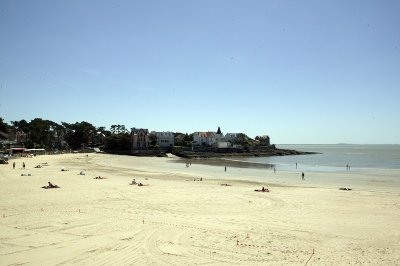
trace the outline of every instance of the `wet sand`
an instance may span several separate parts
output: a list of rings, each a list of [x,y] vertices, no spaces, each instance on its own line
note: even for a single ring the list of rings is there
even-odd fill
[[[219,265],[346,265],[364,264],[369,265],[397,265],[400,260],[400,207],[399,170],[365,171],[346,173],[306,173],[306,180],[302,182],[298,172],[275,172],[254,168],[246,168],[229,166],[226,173],[221,165],[216,166],[193,163],[186,169],[185,163],[169,163],[176,158],[146,158],[100,154],[67,154],[11,160],[9,165],[0,165],[0,261],[2,265],[18,264],[37,265],[194,265],[198,264]],[[56,189],[42,189],[49,181],[61,187]],[[133,178],[147,186],[129,185]],[[270,189],[269,193],[253,191],[264,186]],[[350,191],[338,190],[341,185],[354,189]],[[341,182],[318,182],[324,178]],[[16,170],[11,169],[13,160],[17,165]],[[26,169],[21,169],[22,162],[26,162]],[[35,168],[40,163],[43,168]],[[105,179],[94,179],[99,176]]]
[[[204,165],[219,166],[223,167],[226,166],[228,167],[247,168],[270,169],[275,165],[263,163],[259,163],[247,161],[243,161],[240,157],[237,158],[233,157],[229,157],[231,158],[198,158],[190,159],[178,158],[175,160],[169,162],[174,163],[178,163],[182,164],[191,163],[194,165],[199,164]]]

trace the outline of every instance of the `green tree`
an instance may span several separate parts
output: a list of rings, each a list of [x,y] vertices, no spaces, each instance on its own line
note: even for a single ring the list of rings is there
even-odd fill
[[[66,130],[66,134],[65,138],[67,142],[72,149],[78,149],[83,148],[88,146],[88,145],[91,141],[92,134],[96,131],[96,128],[91,124],[87,122],[83,121],[82,122],[71,124],[64,122],[62,122],[62,123]]]
[[[8,132],[9,134],[10,128],[9,130],[10,126],[6,123],[5,123],[2,117],[0,117],[0,139],[6,139],[7,137]]]
[[[51,126],[52,122],[48,120],[44,120],[40,118],[34,118],[29,124],[29,138],[32,142],[33,144],[33,148],[45,148],[51,146],[51,142],[52,138],[51,133]]]
[[[102,127],[98,127],[97,130],[97,132],[100,132],[106,136],[106,137],[111,135],[111,132],[108,130],[103,126]]]
[[[154,134],[149,134],[150,145],[154,147],[157,145],[157,136]]]
[[[128,131],[125,126],[126,125],[112,125],[110,129],[111,133],[114,134],[127,133]]]
[[[18,121],[11,121],[11,123],[14,129],[18,131],[22,131],[26,133],[28,133],[30,131],[30,127],[28,122],[25,120],[22,120]]]
[[[122,133],[118,134],[112,134],[108,137],[106,139],[105,148],[106,150],[117,151],[129,151],[131,147],[131,143],[130,134],[128,133]]]
[[[192,142],[193,140],[193,133],[191,134],[186,133],[184,139],[185,142]]]

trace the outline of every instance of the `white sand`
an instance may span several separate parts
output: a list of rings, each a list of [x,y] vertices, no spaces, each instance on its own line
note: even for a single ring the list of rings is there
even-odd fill
[[[306,181],[302,181],[298,173],[263,171],[254,169],[230,168],[225,173],[222,167],[207,166],[194,163],[187,169],[184,164],[170,163],[168,158],[144,158],[99,154],[70,154],[63,155],[16,159],[17,169],[12,170],[12,163],[0,167],[0,265],[72,265],[196,265],[200,264],[217,265],[392,265],[400,265],[400,203],[399,170],[372,171],[343,173],[306,173]],[[323,180],[340,180],[348,187],[353,187],[353,191],[340,191],[336,182],[319,182]],[[49,181],[62,187],[57,189],[41,189]],[[149,186],[140,187],[128,185],[133,178]],[[254,188],[269,187],[270,193],[254,192]],[[49,163],[42,168],[34,168],[38,163]],[[24,160],[28,169],[20,169]],[[107,177],[98,181],[94,176]],[[82,169],[87,175],[78,175]],[[384,175],[383,181],[375,176]],[[201,177],[204,181],[192,181]],[[232,186],[220,186],[223,182]],[[62,167],[70,171],[61,172]],[[32,176],[20,176],[24,173]],[[247,179],[254,181],[239,181]]]

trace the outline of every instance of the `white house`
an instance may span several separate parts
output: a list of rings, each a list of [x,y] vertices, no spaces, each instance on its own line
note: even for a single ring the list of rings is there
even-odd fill
[[[231,143],[229,142],[223,141],[221,141],[217,143],[216,147],[221,148],[227,148],[232,147]]]
[[[215,138],[216,132],[195,132],[193,135],[193,144],[196,145],[207,146],[211,146],[216,143],[216,139]]]
[[[194,145],[207,146],[217,146],[219,142],[224,141],[224,137],[220,129],[220,127],[219,126],[217,132],[209,132],[211,131],[205,132],[195,132],[193,135],[193,143]]]
[[[152,131],[151,134],[155,135],[157,140],[157,146],[167,148],[175,146],[174,145],[174,133],[172,132],[158,132]]]
[[[233,142],[240,133],[227,133],[224,138],[225,140],[225,141],[229,142]]]

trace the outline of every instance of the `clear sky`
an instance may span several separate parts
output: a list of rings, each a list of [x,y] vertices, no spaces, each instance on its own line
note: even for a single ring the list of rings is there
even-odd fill
[[[80,1],[0,0],[0,115],[8,123],[15,120],[41,118],[60,123],[89,122],[98,127],[116,124],[153,130],[178,132],[215,131],[219,125],[224,133],[244,132],[251,137],[268,134],[272,143],[282,144],[327,143],[400,143],[400,1],[347,1],[311,1],[225,0],[177,1],[172,0]]]

